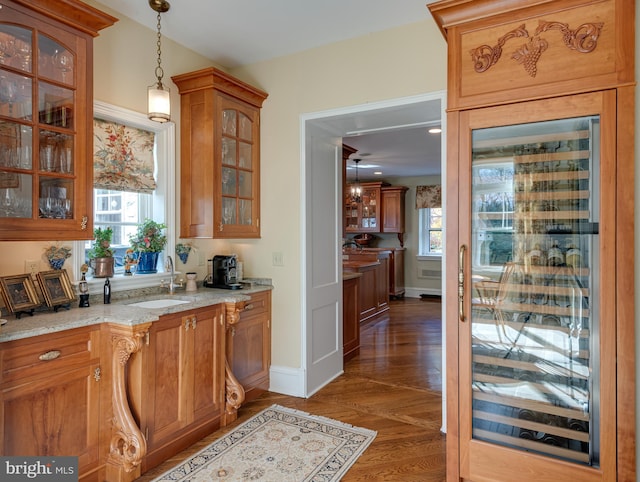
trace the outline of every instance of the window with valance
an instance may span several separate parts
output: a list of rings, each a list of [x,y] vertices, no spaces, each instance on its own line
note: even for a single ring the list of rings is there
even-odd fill
[[[441,185],[429,185],[427,186],[416,186],[416,209],[431,208],[442,208],[441,193]]]
[[[156,135],[152,132],[121,124],[95,118],[94,123],[94,188],[141,193],[152,193],[156,188],[156,182],[154,176],[154,157],[153,152]]]

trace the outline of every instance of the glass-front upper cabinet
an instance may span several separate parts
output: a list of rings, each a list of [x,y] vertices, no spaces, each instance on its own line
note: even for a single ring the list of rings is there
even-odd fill
[[[260,238],[260,110],[263,102],[267,97],[266,93],[215,68],[207,68],[171,77],[179,90],[181,97],[181,188],[183,195],[180,202],[181,217],[180,236],[184,238]]]
[[[510,453],[535,454],[563,463],[570,462],[580,475],[580,467],[601,467],[607,430],[613,430],[611,413],[615,413],[615,398],[607,384],[616,363],[602,355],[602,348],[614,340],[615,315],[606,309],[614,299],[607,266],[611,266],[612,218],[606,215],[612,208],[612,193],[603,188],[614,169],[611,145],[602,145],[603,123],[612,119],[602,104],[602,95],[584,95],[569,102],[558,101],[556,117],[545,111],[542,122],[525,113],[520,123],[503,108],[473,114],[469,123],[470,143],[469,195],[468,240],[470,319],[468,370],[464,398],[471,408],[465,429],[473,452],[490,447]],[[554,108],[552,101],[531,105],[532,113],[536,107]]]
[[[222,109],[220,119],[221,123],[220,154],[220,207],[218,229],[220,233],[233,231],[237,233],[242,230],[252,231],[258,229],[257,202],[259,195],[259,176],[258,163],[254,154],[254,150],[258,149],[256,142],[256,129],[254,116],[237,106],[235,109],[230,106]]]
[[[382,182],[374,182],[372,183],[360,183],[361,193],[357,199],[351,195],[351,186],[347,186],[345,194],[345,230],[349,233],[381,232],[381,192]]]
[[[90,215],[92,171],[88,144],[90,140],[91,93],[88,89],[87,72],[93,67],[87,63],[92,43],[92,36],[55,21],[43,21],[41,15],[32,17],[27,8],[3,2],[0,23],[0,219],[0,239],[79,239],[91,237]],[[99,11],[90,10],[78,16],[79,27],[86,28],[82,22],[113,23]]]

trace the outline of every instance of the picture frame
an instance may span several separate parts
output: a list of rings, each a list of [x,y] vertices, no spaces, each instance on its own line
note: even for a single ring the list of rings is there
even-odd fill
[[[23,274],[19,275],[0,277],[0,286],[3,300],[8,311],[15,314],[19,318],[22,313],[28,313],[32,315],[35,308],[41,304],[32,278],[30,274]]]
[[[60,306],[66,306],[76,299],[75,294],[66,269],[59,269],[39,272],[36,276],[45,301],[48,307],[53,307],[57,310]]]

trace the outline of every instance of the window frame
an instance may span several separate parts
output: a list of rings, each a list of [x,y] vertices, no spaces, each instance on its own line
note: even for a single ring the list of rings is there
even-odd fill
[[[94,101],[94,116],[103,119],[154,132],[155,138],[157,186],[152,199],[153,211],[156,215],[155,221],[166,223],[167,244],[163,256],[175,253],[175,201],[176,197],[175,174],[175,126],[173,122],[160,123],[149,120],[145,114],[140,113],[99,101]],[[117,273],[112,279],[112,291],[118,291],[156,286],[160,285],[160,280],[165,277],[163,262],[159,262],[158,273],[135,276],[125,276]],[[73,246],[73,254],[70,260],[73,267],[73,271],[76,282],[80,280],[81,276],[80,268],[84,262],[84,247],[85,241],[74,241]],[[89,292],[94,294],[99,292],[104,280],[100,278],[87,279],[89,287]],[[160,219],[159,213],[163,213],[165,219]]]
[[[420,208],[418,217],[419,219],[418,254],[418,260],[441,260],[444,254],[444,209],[442,208],[442,220],[443,226],[438,229],[431,229],[427,226],[430,226],[431,210],[432,208]],[[438,231],[442,233],[443,244],[443,248],[442,252],[430,252],[429,233],[432,231]]]

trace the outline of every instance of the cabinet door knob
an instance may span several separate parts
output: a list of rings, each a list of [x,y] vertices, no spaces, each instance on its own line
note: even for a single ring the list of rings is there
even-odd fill
[[[198,316],[193,316],[191,319],[192,327],[194,330],[196,329],[197,317]]]
[[[39,356],[39,360],[44,361],[50,361],[58,358],[61,354],[62,353],[58,350],[52,350],[45,353],[44,353]]]
[[[82,217],[81,224],[81,228],[82,230],[86,230],[87,228],[88,218],[86,215]]]

